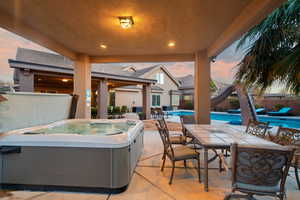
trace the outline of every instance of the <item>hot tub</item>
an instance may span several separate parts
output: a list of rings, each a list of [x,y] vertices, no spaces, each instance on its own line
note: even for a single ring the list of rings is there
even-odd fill
[[[2,188],[9,189],[52,190],[82,191],[95,192],[120,192],[125,190],[129,184],[136,165],[143,149],[143,122],[136,120],[127,120],[123,119],[115,120],[93,120],[73,119],[60,121],[47,125],[16,130],[7,132],[1,135],[0,140],[0,169],[1,171],[0,180]]]

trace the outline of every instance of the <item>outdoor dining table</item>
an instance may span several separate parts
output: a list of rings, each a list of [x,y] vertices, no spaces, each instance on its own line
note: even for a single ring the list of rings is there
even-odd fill
[[[277,148],[281,146],[274,143],[258,137],[251,135],[247,134],[244,132],[237,129],[233,128],[228,125],[224,124],[220,125],[211,125],[189,124],[184,124],[186,129],[197,141],[203,148],[204,154],[204,188],[208,193],[208,163],[214,160],[218,156],[208,159],[208,150],[229,150],[232,143],[236,143],[241,145],[258,146],[264,146],[264,147],[268,146]]]

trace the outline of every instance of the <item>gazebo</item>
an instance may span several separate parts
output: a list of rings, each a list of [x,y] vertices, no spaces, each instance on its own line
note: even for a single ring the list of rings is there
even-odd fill
[[[90,118],[91,67],[91,63],[142,62],[162,62],[195,61],[195,110],[197,122],[201,124],[210,124],[210,61],[234,41],[283,3],[283,0],[189,0],[182,1],[178,0],[151,0],[128,0],[124,1],[114,0],[107,1],[103,0],[42,0],[30,0],[26,1],[15,0],[13,1],[0,1],[0,27],[13,32],[69,58],[75,62],[74,73],[74,93],[80,95],[77,118]],[[149,118],[150,112],[150,84],[144,85],[143,99],[144,111]],[[107,92],[107,86],[102,85],[103,92]]]

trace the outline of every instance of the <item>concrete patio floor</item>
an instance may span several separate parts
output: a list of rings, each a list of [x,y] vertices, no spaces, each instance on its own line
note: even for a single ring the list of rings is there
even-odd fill
[[[183,167],[183,163],[179,162],[177,164],[172,185],[168,184],[169,177],[171,172],[170,165],[170,161],[166,162],[166,168],[162,173],[160,170],[161,159],[162,153],[162,145],[157,131],[145,131],[144,145],[145,145],[144,151],[136,168],[130,184],[128,188],[125,192],[118,194],[96,194],[78,193],[56,192],[41,192],[19,191],[9,191],[3,194],[1,200],[142,200],[140,199],[151,200],[155,199],[158,200],[186,200],[184,199],[193,200],[205,199],[214,200],[222,200],[226,194],[230,192],[230,171],[219,173],[218,168],[218,162],[216,161],[210,164],[209,177],[209,192],[204,192],[204,188],[203,184],[198,182],[197,177],[197,173],[192,162],[188,162],[188,167],[187,169]],[[290,175],[287,180],[287,200],[300,200],[300,192],[297,188],[293,170],[291,170]],[[274,199],[272,198],[262,197],[258,197],[258,199]],[[201,157],[201,162],[204,160]]]

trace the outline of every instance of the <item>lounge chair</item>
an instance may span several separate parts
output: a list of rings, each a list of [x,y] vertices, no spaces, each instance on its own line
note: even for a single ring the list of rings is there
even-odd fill
[[[226,111],[229,113],[236,114],[237,114],[241,113],[241,109],[231,109]],[[257,108],[256,111],[257,114],[264,114],[266,110],[264,109],[266,108]]]
[[[231,109],[227,110],[228,113],[237,114],[241,113],[241,109],[240,108],[238,109]]]
[[[266,110],[265,108],[257,108],[256,111],[257,114],[265,114]]]
[[[289,112],[293,109],[289,107],[283,107],[285,108],[281,108],[279,111],[275,112],[268,112],[267,114],[271,116],[284,116],[289,115]]]

